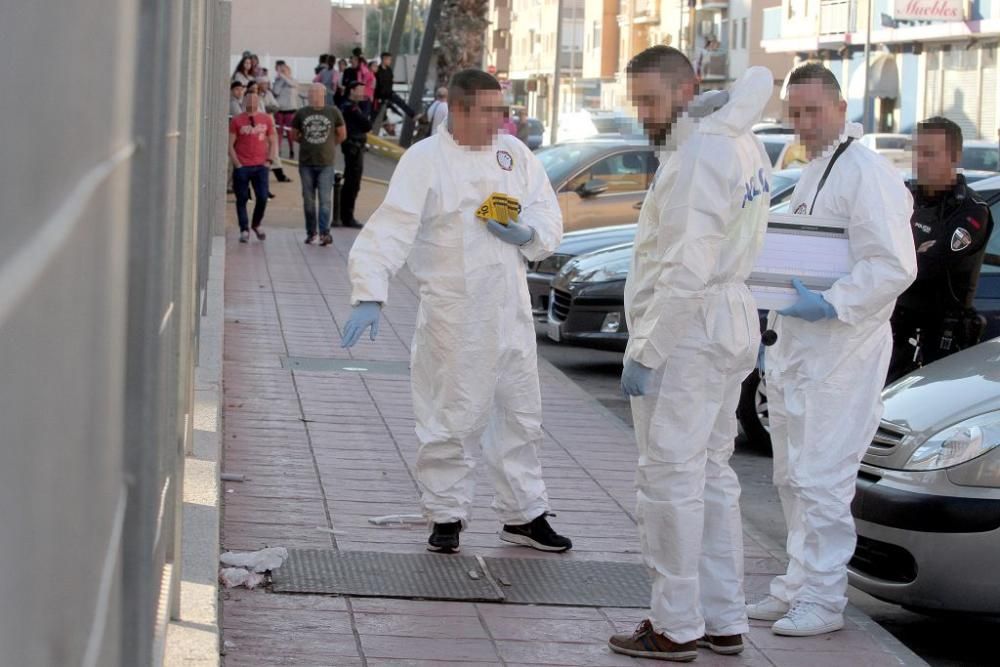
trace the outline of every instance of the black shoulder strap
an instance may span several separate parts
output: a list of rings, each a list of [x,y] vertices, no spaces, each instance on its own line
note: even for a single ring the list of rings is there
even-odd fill
[[[854,137],[849,137],[846,141],[842,142],[832,156],[819,182],[811,205],[809,211],[811,216],[819,194],[823,188],[830,174],[835,163],[839,158],[843,154],[853,141]]]

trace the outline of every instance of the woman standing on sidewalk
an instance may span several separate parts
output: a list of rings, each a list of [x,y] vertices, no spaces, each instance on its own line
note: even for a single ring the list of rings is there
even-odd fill
[[[291,135],[291,123],[299,106],[298,83],[293,77],[290,69],[283,59],[276,62],[276,77],[272,89],[278,105],[278,110],[275,115],[278,138],[278,148],[280,153],[281,142],[282,136],[287,139],[289,147],[289,159],[295,159],[295,151],[294,142]]]
[[[257,78],[253,74],[254,65],[251,57],[245,54],[232,75],[231,81],[237,81],[241,83],[246,87]]]

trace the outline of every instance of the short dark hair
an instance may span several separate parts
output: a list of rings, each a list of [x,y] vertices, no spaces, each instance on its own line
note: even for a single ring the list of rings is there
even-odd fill
[[[275,67],[276,67],[287,64],[286,63],[286,61],[281,59],[279,59],[275,61]]]
[[[231,91],[236,88],[239,87],[244,87],[244,84],[237,80],[235,80],[231,82],[231,88],[230,86]]]
[[[384,58],[393,56],[393,54],[389,52],[383,52],[380,54],[380,58],[384,59]]]
[[[963,134],[959,125],[952,121],[944,117],[936,116],[917,123],[917,133],[928,132],[940,132],[944,134],[946,139],[946,144],[953,159],[957,159],[962,150],[963,142]]]
[[[658,45],[648,48],[633,57],[629,62],[626,68],[626,74],[632,75],[650,72],[658,73],[667,76],[680,76],[685,79],[694,79],[694,70],[688,57],[676,48],[664,45]]]
[[[499,81],[492,75],[482,70],[471,68],[459,71],[450,78],[448,89],[449,104],[454,107],[466,109],[470,108],[477,92],[481,91],[502,90]]]
[[[362,57],[363,51],[361,47],[355,47],[352,51],[352,55],[360,58]]]
[[[842,91],[839,83],[832,71],[819,63],[806,63],[794,69],[790,74],[788,78],[788,86],[812,82],[817,82],[832,91],[836,92],[838,97],[842,97]]]

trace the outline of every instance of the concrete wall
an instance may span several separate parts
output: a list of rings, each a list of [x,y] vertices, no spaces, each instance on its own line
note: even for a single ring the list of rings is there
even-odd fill
[[[245,50],[249,50],[263,58],[267,56],[278,58],[310,57],[314,59],[321,53],[329,51],[331,45],[330,18],[332,7],[329,0],[238,0],[232,0],[231,39],[231,53],[238,55]]]
[[[361,46],[364,40],[362,33],[364,25],[364,16],[365,8],[361,6],[345,7],[334,6],[331,13],[329,42],[331,47],[329,51],[340,57],[347,57],[355,46]],[[377,12],[370,12],[372,20],[377,22]],[[388,33],[384,38],[388,42]],[[373,57],[378,54],[371,54]]]

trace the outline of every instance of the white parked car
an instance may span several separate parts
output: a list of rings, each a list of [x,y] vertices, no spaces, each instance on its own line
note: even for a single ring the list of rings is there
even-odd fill
[[[861,144],[884,156],[900,169],[909,169],[912,165],[912,139],[910,135],[898,134],[875,133],[865,135],[859,140]]]

